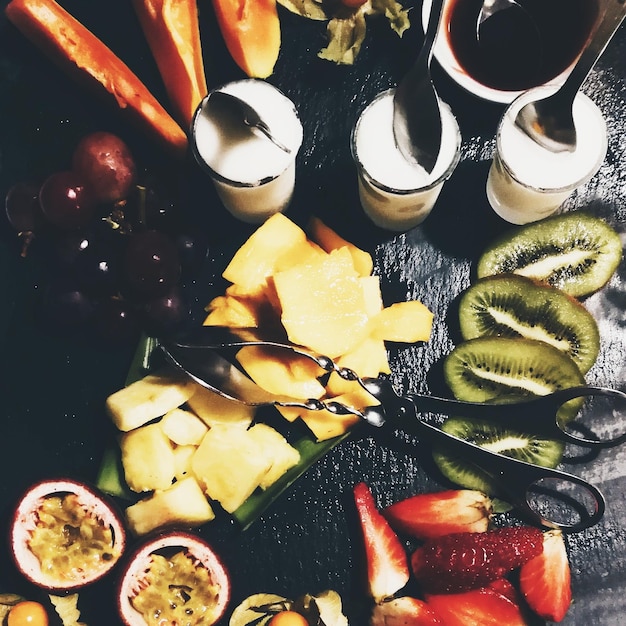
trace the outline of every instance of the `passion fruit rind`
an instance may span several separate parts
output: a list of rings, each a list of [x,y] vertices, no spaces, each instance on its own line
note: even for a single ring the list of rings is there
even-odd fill
[[[116,566],[126,547],[127,537],[122,515],[112,500],[87,483],[68,478],[53,478],[36,483],[23,494],[14,511],[9,536],[11,554],[17,568],[24,577],[34,584],[49,591],[73,591],[99,580],[110,572]]]
[[[221,559],[207,542],[188,531],[174,530],[161,533],[145,541],[128,557],[119,580],[117,593],[119,614],[125,626],[144,626],[148,623],[143,614],[158,615],[168,623],[179,623],[180,616],[185,617],[189,623],[201,623],[205,626],[211,626],[223,616],[229,603],[231,591],[229,574]]]

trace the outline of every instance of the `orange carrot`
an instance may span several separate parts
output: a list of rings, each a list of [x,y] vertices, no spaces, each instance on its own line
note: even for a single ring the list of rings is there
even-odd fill
[[[84,26],[53,0],[12,0],[5,9],[7,17],[19,30],[61,68],[99,96],[114,104],[149,135],[180,158],[187,150],[187,135],[183,130],[159,103],[134,73],[100,40]]]
[[[177,119],[188,128],[196,108],[207,93],[207,87],[202,53],[196,0],[133,0],[133,4],[149,46],[155,59],[175,112]]]
[[[280,26],[276,3],[276,0],[213,0],[213,4],[223,38],[231,55],[240,68],[251,77],[265,78],[272,74],[278,57],[281,39]]]

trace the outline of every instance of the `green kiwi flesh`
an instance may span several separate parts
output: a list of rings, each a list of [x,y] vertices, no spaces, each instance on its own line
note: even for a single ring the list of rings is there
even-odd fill
[[[478,261],[477,268],[478,278],[501,273],[514,273],[538,279],[560,288],[575,297],[583,297],[596,291],[606,284],[617,268],[622,257],[622,245],[618,233],[601,219],[584,211],[573,211],[554,216],[511,230],[486,249]]]
[[[587,372],[595,362],[599,353],[600,341],[598,326],[594,318],[580,302],[562,290],[520,275],[512,274],[502,274],[479,279],[463,293],[459,302],[459,318],[461,335],[466,340],[484,336],[522,337],[546,342],[568,355],[575,361],[583,374]]]
[[[520,460],[547,467],[556,467],[562,458],[564,447],[562,442],[549,439],[541,439],[531,434],[524,434],[490,422],[452,417],[443,422],[442,429],[446,432],[492,451]],[[433,458],[441,473],[451,482],[464,488],[478,490],[496,498],[500,495],[497,483],[488,475],[475,466],[456,456],[451,455],[443,448],[435,448],[433,452]],[[511,508],[505,501],[494,501],[494,508],[498,511],[504,511]]]
[[[456,398],[465,401],[483,402],[507,395],[525,396],[532,395],[543,395],[561,389],[584,384],[584,377],[573,359],[556,348],[542,341],[522,338],[480,337],[460,343],[444,360],[444,378]]]

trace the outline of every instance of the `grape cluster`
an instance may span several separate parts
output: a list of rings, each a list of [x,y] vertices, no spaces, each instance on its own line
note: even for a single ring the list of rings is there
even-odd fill
[[[22,239],[22,255],[30,254],[31,247],[45,255],[50,277],[41,302],[41,320],[57,329],[72,330],[81,329],[94,330],[98,336],[108,341],[122,342],[136,338],[141,330],[153,335],[163,335],[177,330],[189,318],[189,308],[185,301],[182,285],[189,258],[200,259],[206,254],[206,245],[182,229],[175,200],[157,191],[157,185],[147,182],[150,174],[141,174],[127,145],[118,136],[105,132],[95,132],[82,138],[74,150],[70,169],[53,172],[40,185],[18,182],[8,192],[6,198],[6,215],[10,224]]]

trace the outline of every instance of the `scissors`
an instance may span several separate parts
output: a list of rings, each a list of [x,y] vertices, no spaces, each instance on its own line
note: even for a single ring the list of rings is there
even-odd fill
[[[604,514],[606,507],[605,497],[597,487],[574,474],[518,460],[489,450],[444,431],[420,418],[420,412],[453,415],[489,421],[535,435],[589,448],[610,448],[626,441],[626,429],[615,435],[610,427],[600,435],[589,428],[586,423],[563,417],[577,410],[581,413],[589,413],[593,420],[609,412],[622,428],[626,427],[626,393],[605,387],[579,386],[558,390],[548,395],[502,398],[489,402],[468,402],[423,394],[398,395],[388,380],[381,378],[361,378],[353,370],[338,366],[332,359],[312,352],[287,340],[262,335],[257,328],[236,329],[207,325],[184,340],[160,340],[159,347],[167,361],[184,372],[201,385],[226,398],[256,407],[269,405],[328,411],[335,414],[354,414],[373,427],[394,426],[434,445],[443,446],[453,454],[481,470],[497,485],[498,495],[535,523],[567,532],[576,532],[596,524]],[[337,402],[314,399],[303,400],[272,394],[261,388],[239,369],[233,356],[240,348],[251,345],[289,351],[312,360],[326,373],[335,372],[344,379],[359,384],[377,403],[362,409]]]

